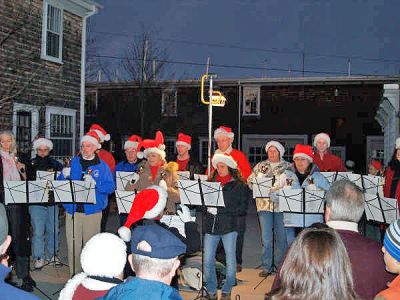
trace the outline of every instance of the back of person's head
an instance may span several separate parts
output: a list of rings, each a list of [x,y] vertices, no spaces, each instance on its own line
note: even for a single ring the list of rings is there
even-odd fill
[[[169,284],[176,271],[180,263],[178,259],[178,256],[186,252],[186,245],[177,237],[173,233],[157,224],[137,226],[132,232],[131,247],[132,254],[129,258],[132,268],[138,277],[161,281]]]
[[[333,183],[328,191],[325,196],[326,207],[329,209],[329,220],[325,221],[345,221],[358,223],[362,216],[364,211],[365,202],[365,198],[363,193],[360,188],[350,181],[343,179]]]
[[[386,270],[392,273],[400,274],[400,219],[394,221],[387,229],[384,238],[384,245],[383,249],[384,255],[384,261],[386,266]]]
[[[335,230],[328,228],[307,228],[300,233],[290,248],[280,271],[281,285],[280,289],[274,292],[269,299],[302,299],[315,300],[319,299],[332,300],[344,299],[349,300],[357,298],[353,284],[351,264],[345,247],[339,235]]]

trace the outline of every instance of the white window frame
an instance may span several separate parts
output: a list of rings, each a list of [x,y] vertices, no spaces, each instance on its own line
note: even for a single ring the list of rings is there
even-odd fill
[[[177,90],[173,88],[169,88],[171,89],[164,89],[162,90],[161,109],[161,115],[164,117],[176,117],[178,113],[177,92]],[[175,101],[175,108],[176,108],[175,112],[171,114],[167,114],[165,111],[165,99],[166,93],[170,93],[173,92],[175,93],[174,97]]]
[[[242,91],[243,95],[242,98],[242,116],[260,116],[260,86],[243,86]],[[257,104],[257,113],[246,113],[245,109],[246,105],[245,104],[246,100],[245,96],[246,90],[249,91],[255,91],[257,95],[257,100],[256,98]]]
[[[64,12],[63,8],[58,5],[54,1],[50,0],[44,0],[43,3],[42,26],[41,52],[41,59],[61,64],[63,64],[63,20]],[[48,7],[49,5],[61,10],[61,15],[60,34],[59,49],[59,58],[47,55],[47,29],[48,11]]]
[[[21,103],[14,103],[13,105],[12,126],[12,131],[15,137],[16,137],[17,133],[17,112],[22,111],[31,113],[31,135],[32,139],[35,139],[39,132],[39,121],[40,123],[39,114],[39,107],[34,105],[27,104]],[[32,148],[31,154],[34,155],[34,152]]]
[[[203,162],[203,156],[202,152],[203,148],[202,144],[206,141],[208,144],[208,137],[202,136],[201,136],[198,138],[199,142],[199,159],[200,163],[204,166],[207,166],[207,161],[206,164],[201,163]],[[212,137],[212,144],[216,145],[215,146],[215,149],[217,149],[217,145],[214,139]],[[211,156],[213,156],[213,149],[211,149]],[[205,160],[209,158],[207,157],[206,157]]]
[[[50,136],[51,131],[50,124],[51,117],[50,119],[51,114],[55,114],[59,115],[70,116],[72,117],[72,134],[73,132],[72,141],[72,150],[71,148],[72,153],[71,154],[73,155],[76,149],[75,147],[76,141],[76,110],[62,107],[48,106],[46,106],[45,121],[46,134],[46,138],[51,139],[52,139],[51,134]],[[55,138],[59,139],[58,137]]]

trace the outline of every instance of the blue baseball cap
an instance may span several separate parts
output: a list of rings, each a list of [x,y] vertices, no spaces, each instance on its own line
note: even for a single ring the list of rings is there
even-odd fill
[[[149,225],[144,225],[136,227],[132,232],[131,239],[131,253],[146,256],[153,258],[164,259],[170,259],[178,256],[186,252],[186,245],[176,236],[168,230],[157,224],[153,224]],[[142,250],[138,249],[138,245],[142,242],[146,242],[150,247],[149,251]]]

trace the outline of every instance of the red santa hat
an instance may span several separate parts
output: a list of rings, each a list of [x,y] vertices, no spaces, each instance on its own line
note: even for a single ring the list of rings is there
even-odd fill
[[[124,146],[124,150],[128,148],[135,148],[137,149],[140,142],[142,142],[142,138],[140,136],[136,135],[133,135],[129,137],[127,141],[125,141]]]
[[[281,159],[282,159],[285,152],[285,149],[282,144],[276,141],[270,141],[266,144],[265,149],[265,150],[268,154],[268,150],[271,146],[276,148],[278,151]]]
[[[215,140],[218,136],[223,135],[228,137],[232,139],[233,141],[234,137],[234,132],[233,134],[231,127],[221,126],[215,130],[214,133],[214,138]]]
[[[229,167],[233,169],[237,169],[237,162],[235,161],[231,155],[227,154],[218,153],[214,155],[212,159],[212,164],[215,170],[216,168],[217,170],[217,164],[219,163],[223,163],[227,165]]]
[[[83,142],[88,142],[93,144],[97,146],[98,150],[99,149],[101,148],[100,139],[96,132],[94,131],[88,131],[81,139],[80,144],[82,145]]]
[[[139,144],[137,149],[140,151],[142,147],[145,149],[143,152],[138,152],[137,156],[139,159],[146,158],[149,153],[154,153],[158,154],[165,160],[166,155],[163,135],[161,131],[156,131],[156,135],[154,140],[148,139],[142,140]]]
[[[314,139],[314,143],[313,143],[316,148],[317,141],[321,139],[325,140],[327,142],[327,146],[329,149],[331,141],[331,140],[328,134],[323,132],[318,134],[317,134]]]
[[[297,157],[301,157],[306,159],[310,161],[308,162],[313,162],[313,151],[311,146],[307,145],[298,144],[295,146],[293,158],[294,159]]]
[[[178,138],[176,142],[176,146],[181,145],[183,145],[187,147],[189,151],[191,148],[191,136],[187,135],[183,133],[179,133],[178,136]]]
[[[383,169],[383,166],[381,162],[378,160],[373,160],[370,162],[370,166],[371,165],[376,169],[380,171],[384,170]]]
[[[167,201],[167,193],[165,189],[159,186],[153,185],[139,192],[135,197],[129,214],[127,220],[123,226],[118,229],[118,233],[121,238],[126,242],[130,241],[131,237],[131,232],[130,227],[136,222],[142,219],[153,219],[157,217],[164,211]]]
[[[106,130],[99,125],[97,124],[92,124],[90,128],[89,127],[89,131],[95,131],[99,137],[100,138],[100,142],[103,143],[104,141],[108,141],[110,140],[110,136],[106,131]]]
[[[53,144],[51,140],[44,138],[39,138],[35,140],[34,140],[33,144],[33,148],[35,151],[40,147],[47,147],[49,150],[50,152],[53,148]]]

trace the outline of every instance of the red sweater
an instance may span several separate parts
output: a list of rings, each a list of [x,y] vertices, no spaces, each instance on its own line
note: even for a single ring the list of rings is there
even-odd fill
[[[108,293],[108,290],[90,290],[85,287],[81,284],[80,284],[75,291],[72,300],[94,300],[104,296]]]
[[[324,154],[322,161],[318,152],[314,153],[313,161],[318,167],[321,173],[322,172],[344,172],[347,170],[346,169],[342,160],[342,159],[337,156],[332,154],[328,151]]]
[[[116,165],[115,160],[113,156],[109,151],[102,149],[100,149],[97,154],[101,160],[102,160],[108,165],[110,169],[112,174],[114,174],[115,166]]]
[[[239,170],[244,181],[246,182],[248,177],[249,177],[252,172],[252,169],[248,160],[247,159],[246,155],[241,151],[236,149],[231,149],[233,150],[229,153],[236,162],[237,162],[238,166],[238,170]],[[211,173],[213,173],[214,169],[212,165],[211,168]]]

